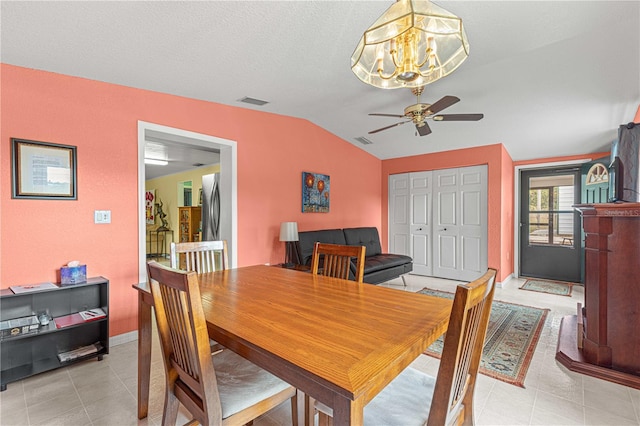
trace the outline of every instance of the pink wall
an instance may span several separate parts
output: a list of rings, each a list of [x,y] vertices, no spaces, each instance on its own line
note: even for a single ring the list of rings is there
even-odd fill
[[[501,227],[500,240],[500,269],[501,267],[499,282],[504,280],[514,271],[514,262],[513,260],[514,252],[514,186],[515,178],[513,161],[503,145],[501,148],[501,164],[500,195],[501,199],[500,220]]]
[[[388,245],[388,211],[387,204],[389,175],[402,173],[462,167],[488,164],[488,265],[499,269],[498,281],[501,281],[513,272],[513,264],[505,259],[513,256],[513,227],[512,222],[505,227],[506,220],[510,217],[504,210],[513,210],[513,162],[501,143],[464,149],[386,160],[382,161],[382,198],[383,202],[381,239],[384,247]],[[508,248],[507,253],[500,253]]]
[[[298,221],[301,230],[336,227],[381,225],[381,161],[306,120],[217,104],[2,64],[0,70],[1,85],[0,202],[0,287],[45,281],[57,281],[57,270],[66,262],[76,259],[86,262],[89,275],[102,275],[110,279],[111,334],[116,335],[136,329],[136,294],[130,286],[138,280],[137,120],[141,120],[234,140],[238,143],[238,265],[282,262],[285,247],[278,240],[280,221]],[[78,201],[15,200],[11,198],[10,137],[52,142],[77,146],[78,168]],[[324,173],[331,176],[331,212],[327,214],[301,214],[301,171]],[[93,212],[96,208],[112,210],[112,223],[108,225],[93,224]]]

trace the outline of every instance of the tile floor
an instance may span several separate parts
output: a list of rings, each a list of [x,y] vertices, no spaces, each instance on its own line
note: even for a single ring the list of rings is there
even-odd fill
[[[496,290],[495,299],[551,309],[527,375],[524,388],[517,387],[480,375],[477,386],[475,402],[476,424],[481,425],[640,425],[640,391],[571,372],[557,363],[554,358],[559,326],[562,316],[575,313],[577,301],[583,301],[583,287],[574,287],[572,298],[518,290],[524,280],[512,279]],[[101,361],[89,361],[10,384],[5,392],[0,393],[0,426],[15,425],[156,425],[161,423],[163,396],[163,368],[156,337],[153,352],[150,414],[147,419],[138,420],[136,415],[137,345],[136,341],[110,347],[110,353]],[[454,281],[415,276],[407,276],[408,291],[417,291],[425,287],[450,290],[456,285]],[[291,424],[289,407],[286,403],[255,421],[256,426],[284,425]],[[414,363],[415,367],[435,375],[439,360],[422,355]],[[402,290],[400,279],[384,284]],[[182,410],[178,421],[186,421],[188,414]]]

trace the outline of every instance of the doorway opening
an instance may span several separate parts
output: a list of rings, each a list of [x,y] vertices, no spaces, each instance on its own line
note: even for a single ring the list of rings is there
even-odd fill
[[[520,258],[519,271],[521,276],[572,282],[581,282],[580,251],[580,216],[571,206],[580,202],[581,186],[580,167],[573,166],[546,169],[522,171],[520,177]]]
[[[158,135],[162,137],[185,146],[217,148],[220,152],[220,179],[221,207],[220,217],[222,225],[220,231],[220,238],[227,240],[228,244],[230,267],[237,267],[237,147],[235,141],[147,122],[138,121],[138,189],[139,207],[138,211],[139,225],[139,282],[146,281],[146,238],[145,209],[145,170],[144,159],[147,136],[152,133],[157,139]]]

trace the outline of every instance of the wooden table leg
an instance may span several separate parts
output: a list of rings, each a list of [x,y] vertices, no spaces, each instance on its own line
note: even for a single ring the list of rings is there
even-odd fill
[[[363,414],[364,406],[362,398],[351,401],[345,398],[338,396],[334,396],[333,419],[333,426],[359,425],[363,425]]]
[[[138,387],[137,391],[138,401],[138,419],[146,418],[148,414],[150,381],[152,326],[151,325],[151,305],[145,302],[143,293],[139,291],[138,300]]]

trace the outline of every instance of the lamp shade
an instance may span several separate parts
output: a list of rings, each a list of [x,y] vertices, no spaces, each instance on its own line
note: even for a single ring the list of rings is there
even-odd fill
[[[279,240],[287,242],[292,241],[298,241],[299,237],[298,236],[298,231],[297,222],[282,222],[281,224]]]
[[[351,58],[352,70],[361,81],[376,87],[389,89],[419,87],[433,82],[453,72],[467,57],[469,53],[468,41],[460,18],[427,0],[398,0],[364,33]]]

